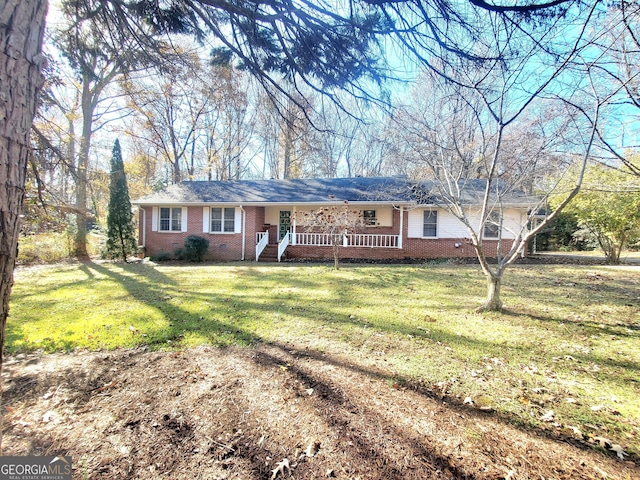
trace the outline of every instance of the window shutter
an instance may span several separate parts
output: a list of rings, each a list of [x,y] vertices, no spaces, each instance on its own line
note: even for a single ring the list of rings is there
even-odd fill
[[[241,208],[235,208],[234,230],[234,233],[241,233],[242,231],[242,212]]]
[[[423,220],[423,210],[418,209],[414,209],[408,211],[408,238],[422,238]]]
[[[157,207],[152,207],[152,231],[158,231],[159,218],[159,208]]]
[[[186,207],[182,207],[181,226],[181,231],[183,232],[187,232],[187,212],[188,208]]]
[[[210,208],[208,207],[203,207],[203,230],[202,228],[203,233],[209,233],[211,228],[210,223]]]

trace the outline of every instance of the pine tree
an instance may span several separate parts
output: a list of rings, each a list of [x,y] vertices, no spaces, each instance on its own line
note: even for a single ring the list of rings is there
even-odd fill
[[[134,234],[133,216],[119,141],[116,139],[113,149],[111,163],[110,194],[107,221],[108,228],[105,254],[108,258],[119,259],[127,261],[128,256],[133,255],[137,252],[137,241]]]

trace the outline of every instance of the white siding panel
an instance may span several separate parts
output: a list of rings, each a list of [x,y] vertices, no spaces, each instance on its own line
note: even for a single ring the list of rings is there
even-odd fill
[[[465,238],[469,236],[468,232],[464,224],[449,212],[439,209],[438,212],[438,238]]]
[[[159,207],[152,207],[152,231],[158,231],[159,219]]]
[[[385,227],[389,227],[393,226],[393,207],[378,207],[374,210],[376,210],[376,219],[379,226]]]
[[[265,223],[267,224],[274,225],[278,225],[279,219],[279,213],[280,209],[281,208],[277,207],[267,206],[269,207],[265,207]]]
[[[468,233],[464,224],[457,219],[454,215],[442,209],[436,209],[438,215],[437,226],[437,238],[463,238],[468,237]],[[424,211],[428,209],[413,209],[408,212],[408,238],[423,238],[423,231]]]
[[[506,209],[504,213],[505,214],[503,224],[503,238],[512,239],[521,231],[522,226],[522,222],[526,221],[526,212],[516,209]]]
[[[504,210],[503,228],[502,235],[502,239],[513,239],[520,230],[521,228],[521,221],[526,220],[526,215],[518,209],[509,208]],[[478,208],[467,211],[468,216],[474,229],[478,229],[480,220],[480,212]],[[483,233],[482,231],[477,233]]]

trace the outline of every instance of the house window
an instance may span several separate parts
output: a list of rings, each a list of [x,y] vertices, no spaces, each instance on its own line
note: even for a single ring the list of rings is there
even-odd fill
[[[216,232],[220,233],[225,232],[233,233],[235,230],[235,208],[211,208],[211,232]]]
[[[423,221],[423,237],[437,237],[437,211],[424,211],[423,216],[424,214]]]
[[[376,211],[377,210],[363,210],[363,218],[365,225],[370,226],[374,226],[377,224]]]
[[[169,208],[162,207],[160,210],[160,222],[159,231],[181,231],[182,227],[182,208]]]
[[[483,236],[486,238],[498,238],[500,231],[500,215],[496,212],[491,212],[488,216],[484,226],[484,231]]]

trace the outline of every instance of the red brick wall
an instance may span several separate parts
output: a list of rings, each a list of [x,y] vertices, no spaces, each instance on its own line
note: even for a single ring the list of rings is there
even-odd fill
[[[140,207],[146,211],[146,215],[140,215],[140,232],[142,232],[142,221],[146,222],[146,232],[145,255],[150,256],[166,253],[172,256],[175,250],[183,247],[185,238],[190,235],[197,235],[209,240],[209,247],[206,260],[234,261],[242,259],[242,233],[223,233],[211,234],[202,232],[202,207],[189,207],[187,215],[187,232],[168,232],[152,231],[152,207]],[[255,244],[256,232],[262,231],[264,220],[264,207],[245,207],[246,218],[245,233],[245,260],[255,260]]]
[[[244,207],[246,218],[246,227],[245,238],[246,242],[245,251],[245,260],[255,260],[256,232],[264,232],[265,212],[264,207]]]
[[[188,232],[152,232],[152,207],[140,207],[146,211],[146,215],[140,215],[140,229],[142,233],[142,222],[146,221],[146,256],[152,256],[163,252],[173,255],[174,250],[183,247],[184,239],[191,234],[198,235],[210,240],[207,260],[231,261],[240,260],[242,256],[242,234],[210,234],[202,232],[202,207],[188,207]],[[400,260],[410,258],[452,258],[475,257],[475,250],[466,239],[427,239],[407,238],[407,212],[404,212],[403,227],[403,249],[394,248],[340,247],[340,258],[367,259],[395,259]],[[264,231],[265,211],[264,207],[244,207],[246,217],[244,236],[245,240],[245,260],[255,260],[255,247],[256,233]],[[300,246],[290,246],[285,254],[289,258],[333,259],[332,247]],[[395,210],[393,216],[394,227],[366,228],[365,233],[388,234],[397,235],[399,220],[399,211]],[[484,240],[486,256],[491,257],[495,256],[498,241],[490,241]],[[511,247],[511,240],[503,240],[502,249],[505,254]]]
[[[340,258],[347,259],[395,259],[399,260],[417,258],[473,258],[477,256],[471,244],[465,242],[465,239],[404,239],[403,249],[391,248],[345,247],[340,247]],[[330,259],[334,258],[332,247],[291,246],[286,251],[287,258],[299,258]],[[487,257],[494,257],[497,249],[497,241],[485,241],[483,243]],[[504,240],[502,246],[503,254],[508,252],[513,242]],[[462,245],[459,247],[455,247],[456,242]]]
[[[468,240],[463,238],[428,239],[412,238],[407,238],[408,232],[408,214],[405,210],[403,221],[403,248],[340,247],[340,258],[347,259],[392,259],[401,260],[405,259],[454,258],[473,258],[477,256],[475,250]],[[333,259],[333,249],[329,247],[297,246],[290,246],[286,252],[287,258],[300,258]],[[363,233],[398,235],[400,210],[393,210],[393,227],[385,227],[367,228]],[[486,257],[496,257],[498,241],[483,240]],[[512,240],[503,240],[501,248],[503,254],[507,253],[512,245]]]

